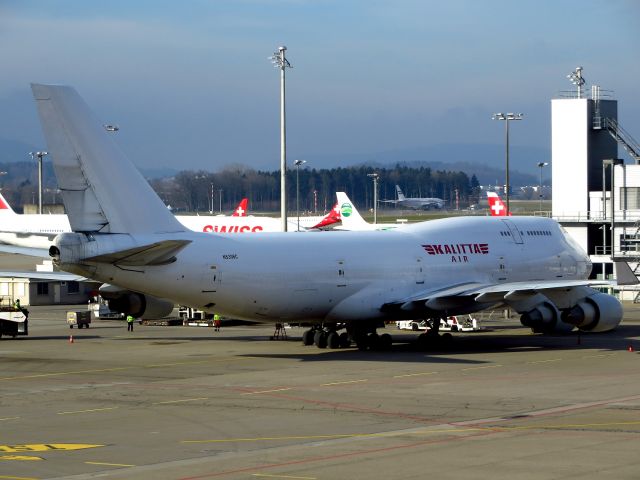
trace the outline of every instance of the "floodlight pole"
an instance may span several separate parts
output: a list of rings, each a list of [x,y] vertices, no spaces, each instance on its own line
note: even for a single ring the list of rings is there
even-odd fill
[[[281,99],[280,106],[281,134],[281,160],[280,164],[281,174],[281,224],[283,233],[287,231],[287,208],[286,175],[286,122],[285,99],[285,68],[293,68],[285,56],[286,46],[280,46],[277,51],[270,58],[276,67],[280,69],[281,84],[280,95]]]
[[[505,175],[506,179],[505,188],[505,200],[507,212],[511,213],[509,199],[510,186],[509,155],[509,123],[513,120],[521,120],[524,114],[520,113],[495,113],[492,117],[493,120],[498,120],[505,121],[505,143],[506,151],[505,149],[506,164]]]
[[[299,170],[300,166],[307,162],[304,160],[294,160],[294,164],[296,167],[296,200],[297,222],[297,231],[300,232],[300,220],[299,197]]]
[[[43,181],[42,164],[42,160],[44,156],[48,155],[48,152],[44,151],[39,151],[35,152],[31,152],[29,153],[33,160],[37,158],[38,164],[38,213],[42,215],[42,212]]]
[[[567,77],[573,84],[577,86],[577,97],[578,99],[582,98],[583,90],[584,84],[585,86],[586,81],[582,75],[583,67],[579,66],[574,69]]]
[[[373,191],[374,213],[374,224],[377,224],[377,182],[379,177],[379,173],[370,173],[372,174],[367,174],[367,176],[373,179],[374,193]]]
[[[547,162],[538,162],[537,165],[539,168],[540,175],[539,178],[539,193],[538,191],[539,197],[539,208],[541,212],[542,210],[542,201],[543,197],[542,192],[542,171],[543,167],[549,165],[549,163]]]

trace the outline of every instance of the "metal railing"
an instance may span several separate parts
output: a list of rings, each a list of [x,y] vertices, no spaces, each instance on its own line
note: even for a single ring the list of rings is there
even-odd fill
[[[640,164],[640,144],[627,132],[623,129],[615,119],[611,118],[603,118],[602,121],[603,126],[620,145],[628,152],[631,157],[635,160],[636,164]],[[594,116],[594,123],[596,119]]]

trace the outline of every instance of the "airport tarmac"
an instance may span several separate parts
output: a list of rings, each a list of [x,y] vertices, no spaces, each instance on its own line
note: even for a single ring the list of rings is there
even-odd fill
[[[484,322],[490,331],[458,334],[452,351],[425,353],[399,342],[391,352],[361,352],[355,349],[325,350],[301,346],[302,328],[288,329],[289,339],[269,341],[273,326],[223,326],[221,333],[206,327],[136,326],[129,334],[123,322],[95,321],[89,329],[71,330],[65,324],[66,307],[33,307],[28,338],[0,339],[0,479],[89,478],[126,479],[352,479],[563,479],[640,478],[640,355],[640,308],[627,304],[624,323],[614,332],[596,335],[532,336],[517,320]],[[406,342],[417,334],[391,329],[395,339]]]

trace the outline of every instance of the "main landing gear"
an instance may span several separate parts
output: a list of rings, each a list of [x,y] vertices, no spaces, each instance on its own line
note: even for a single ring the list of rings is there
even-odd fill
[[[392,338],[390,334],[386,333],[379,335],[376,331],[378,325],[358,325],[357,327],[352,325],[325,325],[323,326],[316,326],[304,332],[302,339],[304,346],[315,345],[319,348],[328,348],[332,349],[349,348],[354,342],[359,350],[390,350],[392,343]],[[347,330],[341,333],[337,332],[343,328]]]
[[[443,348],[449,348],[453,341],[453,336],[449,332],[440,335],[439,331],[440,325],[440,318],[426,320],[430,326],[426,332],[419,335],[417,341],[418,350],[433,350]]]
[[[392,336],[388,333],[378,334],[376,329],[385,325],[381,323],[355,323],[348,324],[331,324],[317,325],[305,331],[302,337],[303,344],[307,346],[314,345],[322,349],[327,348],[334,349],[350,347],[354,343],[360,351],[381,351],[390,350],[393,342]],[[440,318],[428,320],[430,327],[426,332],[418,335],[416,345],[417,349],[423,351],[448,349],[454,340],[450,333],[439,334]],[[337,333],[344,329],[343,333]]]

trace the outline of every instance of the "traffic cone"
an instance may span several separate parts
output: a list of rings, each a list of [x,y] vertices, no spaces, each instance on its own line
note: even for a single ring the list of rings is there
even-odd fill
[[[627,350],[629,351],[627,352],[633,352],[635,351],[633,345],[630,343],[628,346]]]
[[[74,343],[73,335],[70,335],[69,339],[69,343]]]

